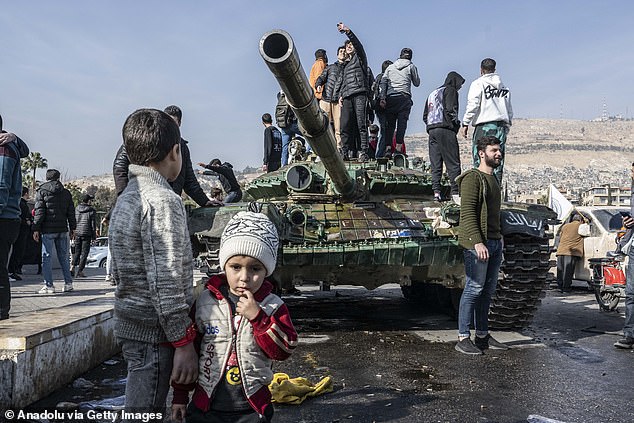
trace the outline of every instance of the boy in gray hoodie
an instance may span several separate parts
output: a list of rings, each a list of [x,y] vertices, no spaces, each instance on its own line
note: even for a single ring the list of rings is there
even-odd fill
[[[395,153],[404,153],[404,138],[407,127],[407,123],[413,102],[411,98],[411,85],[418,87],[420,84],[420,79],[418,71],[416,67],[411,61],[413,52],[410,48],[403,48],[400,54],[400,58],[386,68],[380,83],[380,91],[381,95],[380,106],[385,109],[386,123],[386,144],[390,145],[396,129],[396,149]]]
[[[128,374],[125,397],[125,411],[130,412],[152,412],[159,421],[165,411],[165,401],[171,381],[178,383],[191,383],[197,378],[197,355],[192,343],[195,337],[195,329],[189,315],[192,298],[193,273],[192,255],[186,221],[186,213],[181,199],[168,184],[178,176],[181,168],[180,135],[178,124],[164,112],[152,109],[139,109],[128,117],[123,128],[124,144],[130,161],[128,185],[118,198],[111,217],[109,232],[114,280],[118,281],[115,304],[115,334],[128,364]]]

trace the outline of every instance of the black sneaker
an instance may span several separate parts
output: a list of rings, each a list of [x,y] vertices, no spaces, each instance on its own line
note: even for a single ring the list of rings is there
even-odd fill
[[[488,333],[485,337],[481,337],[475,336],[475,346],[481,350],[489,349],[503,350],[507,350],[511,348],[509,346],[496,340]]]
[[[457,343],[455,346],[455,350],[464,354],[471,355],[482,355],[483,353],[469,338],[465,338]]]
[[[22,280],[22,276],[21,278],[17,273],[16,273],[9,274],[9,277],[12,278],[17,281],[21,281]]]
[[[624,337],[626,338],[621,339],[614,344],[615,348],[626,349],[630,349],[634,348],[634,338],[630,337]]]

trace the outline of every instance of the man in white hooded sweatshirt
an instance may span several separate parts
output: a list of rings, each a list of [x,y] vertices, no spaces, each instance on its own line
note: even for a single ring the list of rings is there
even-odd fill
[[[481,76],[471,83],[468,94],[468,99],[465,113],[463,119],[461,132],[464,138],[467,138],[469,124],[475,127],[472,140],[473,164],[476,169],[480,161],[477,151],[477,140],[485,136],[494,136],[500,140],[500,147],[502,154],[502,162],[493,172],[501,187],[503,171],[506,137],[512,123],[513,111],[512,111],[510,90],[504,85],[496,71],[496,61],[488,57],[481,61]]]

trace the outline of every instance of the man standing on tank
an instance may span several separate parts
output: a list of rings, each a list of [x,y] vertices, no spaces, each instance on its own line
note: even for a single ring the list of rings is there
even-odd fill
[[[186,194],[200,206],[209,206],[218,205],[218,203],[210,201],[200,185],[193,170],[188,143],[185,139],[181,138],[181,144],[182,166],[181,171],[177,178],[173,181],[169,183],[176,194],[181,195],[183,189]],[[121,194],[128,183],[128,169],[130,162],[124,145],[121,145],[116,155],[113,165],[113,173],[117,195]],[[172,105],[165,108],[164,112],[170,116],[177,124],[180,128],[182,120],[182,111],[178,106]]]
[[[484,136],[477,141],[477,149],[480,160],[478,168],[468,170],[457,178],[461,193],[460,224],[459,243],[464,249],[464,259],[466,283],[460,301],[458,322],[459,340],[454,349],[462,353],[472,355],[481,355],[485,349],[508,349],[509,347],[495,340],[488,332],[488,315],[490,303],[496,289],[499,270],[501,265],[503,244],[501,229],[500,211],[501,205],[501,189],[493,173],[494,169],[499,166],[502,158],[499,139],[491,136]],[[470,324],[473,319],[476,335],[474,343],[470,338]]]
[[[345,44],[348,59],[334,92],[340,92],[341,118],[341,140],[343,149],[344,159],[349,159],[349,152],[355,150],[355,134],[357,130],[360,140],[360,151],[357,159],[362,162],[368,161],[368,156],[367,104],[368,95],[367,76],[368,63],[366,54],[361,43],[354,33],[341,22],[337,24],[337,29],[348,37]]]
[[[467,139],[469,125],[474,126],[472,141],[472,149],[474,168],[479,167],[479,154],[477,150],[477,140],[483,136],[494,136],[499,139],[502,158],[501,164],[495,169],[494,174],[501,186],[502,182],[506,138],[512,123],[513,114],[510,90],[504,84],[496,71],[496,61],[490,58],[486,58],[481,61],[480,77],[471,83],[468,94],[468,99],[462,125],[462,136]]]
[[[457,137],[457,133],[460,128],[460,121],[458,117],[459,104],[458,92],[466,80],[457,72],[451,71],[447,76],[444,84],[429,95],[424,110],[423,117],[429,136],[429,154],[432,170],[432,187],[436,201],[443,200],[441,193],[441,182],[443,161],[446,167],[451,186],[451,193],[454,202],[459,203],[459,190],[455,179],[461,174],[460,153]]]

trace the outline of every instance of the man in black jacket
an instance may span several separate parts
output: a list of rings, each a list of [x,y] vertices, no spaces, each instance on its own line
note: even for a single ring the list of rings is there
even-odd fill
[[[322,93],[322,97],[319,102],[321,108],[328,116],[330,122],[333,127],[337,144],[339,151],[343,151],[341,139],[341,108],[339,104],[339,99],[340,93],[334,90],[340,76],[345,66],[346,50],[346,46],[340,46],[337,51],[337,62],[327,66],[322,73],[317,79],[315,85],[316,90]]]
[[[354,33],[340,21],[337,25],[339,32],[347,34],[348,39],[345,44],[348,60],[335,87],[335,92],[340,92],[339,102],[341,106],[341,136],[344,158],[348,158],[349,152],[356,150],[355,141],[355,134],[357,130],[360,140],[360,149],[358,160],[363,162],[368,160],[367,150],[368,146],[367,117],[367,96],[368,92],[367,81],[367,74],[368,64],[366,54],[362,45]]]
[[[71,194],[59,181],[60,173],[54,169],[49,169],[46,173],[46,182],[39,187],[35,199],[35,210],[33,239],[37,242],[42,238],[42,268],[45,286],[38,292],[44,294],[54,294],[54,290],[51,260],[51,253],[55,247],[59,263],[62,269],[65,283],[63,292],[69,292],[73,290],[69,259],[69,232],[72,239],[76,228],[75,209]]]
[[[184,191],[190,197],[200,206],[206,206],[215,205],[216,203],[209,200],[200,185],[193,170],[190,153],[186,140],[181,138],[181,146],[182,164],[181,171],[176,179],[170,183],[173,190],[179,195]],[[124,145],[122,145],[117,152],[113,165],[113,172],[117,196],[124,190],[128,183],[128,172],[129,160]],[[173,105],[165,108],[164,112],[171,116],[180,128],[182,119],[182,110],[178,107]]]
[[[464,78],[456,72],[452,71],[447,76],[444,84],[430,94],[425,105],[423,119],[427,126],[427,131],[429,135],[429,154],[432,171],[432,187],[436,201],[442,201],[440,180],[442,176],[443,162],[445,163],[451,186],[451,193],[455,202],[459,202],[459,190],[455,180],[461,173],[460,155],[457,134],[460,128],[460,121],[458,117],[458,91],[465,82]]]
[[[76,215],[77,227],[75,233],[75,252],[72,261],[71,274],[75,276],[75,270],[77,270],[76,277],[85,277],[83,271],[85,267],[87,258],[89,253],[92,240],[96,240],[96,210],[89,204],[94,197],[89,194],[83,194],[80,204],[76,207]]]

